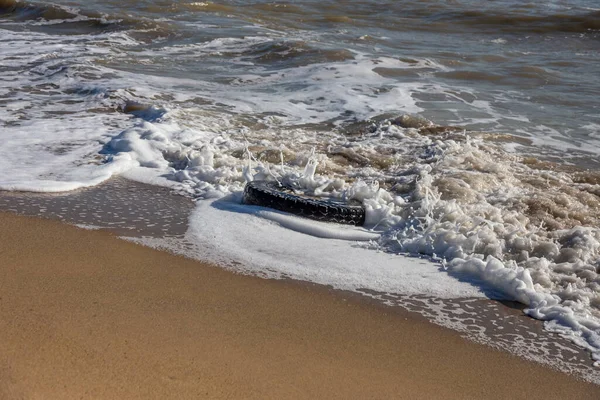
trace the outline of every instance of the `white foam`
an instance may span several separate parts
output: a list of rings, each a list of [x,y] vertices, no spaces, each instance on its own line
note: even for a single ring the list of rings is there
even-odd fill
[[[103,157],[98,155],[104,142],[124,125],[128,117],[121,114],[112,115],[107,119],[106,114],[89,112],[89,108],[109,108],[108,93],[101,81],[91,85],[77,79],[77,70],[103,51],[97,48],[88,49],[79,37],[58,38],[40,33],[19,33],[2,30],[2,66],[7,69],[3,72],[3,89],[10,100],[7,107],[0,107],[0,119],[3,123],[3,144],[0,148],[0,190],[50,191],[66,191],[99,184],[115,174],[121,173],[134,165],[127,153],[114,157],[111,163],[103,164]],[[104,73],[91,67],[89,72]],[[96,40],[103,40],[108,37],[100,35]]]
[[[148,238],[140,241],[146,245],[164,247],[190,255],[202,260],[230,266],[238,271],[273,278],[289,278],[322,284],[345,290],[370,290],[382,293],[426,294],[442,298],[467,297],[484,297],[479,287],[464,281],[459,281],[439,271],[441,267],[429,261],[365,249],[365,245],[355,242],[349,233],[356,230],[337,228],[342,239],[324,239],[287,228],[292,220],[296,220],[297,226],[313,226],[309,233],[315,233],[316,223],[308,223],[296,217],[288,216],[275,222],[271,219],[275,213],[266,213],[259,207],[242,205],[229,199],[201,201],[190,218],[190,227],[186,236],[187,245],[178,249],[177,245],[166,240]],[[323,231],[334,232],[336,228],[328,227]],[[359,240],[366,240],[365,236],[358,235]],[[282,220],[287,226],[279,225]]]
[[[2,30],[2,64],[12,69],[5,74],[3,92],[12,97],[7,107],[0,108],[0,119],[7,124],[4,128],[8,139],[0,150],[0,187],[7,190],[64,191],[97,184],[126,169],[122,162],[118,167],[96,166],[104,161],[96,157],[111,136],[112,153],[127,153],[131,159],[130,170],[139,165],[154,170],[155,177],[171,173],[163,152],[183,150],[189,156],[189,142],[203,145],[226,135],[232,126],[239,136],[250,133],[234,120],[230,122],[214,106],[208,105],[203,113],[187,109],[168,110],[151,116],[138,113],[145,121],[131,121],[132,117],[110,111],[120,107],[129,100],[152,104],[155,97],[170,96],[183,103],[202,94],[226,105],[238,115],[266,113],[262,120],[272,126],[320,122],[337,118],[346,111],[362,118],[388,111],[416,112],[420,110],[410,96],[410,88],[397,86],[378,95],[374,91],[393,82],[374,73],[371,60],[359,55],[352,61],[312,65],[281,71],[267,72],[263,67],[255,66],[235,85],[193,79],[155,76],[149,86],[146,76],[112,69],[98,64],[97,59],[110,59],[120,55],[120,49],[138,44],[122,32],[82,36],[56,36],[39,33],[22,34]],[[243,51],[258,43],[267,43],[272,39],[258,36],[240,39],[232,38],[217,39],[201,46],[209,51]],[[138,174],[129,174],[148,182],[148,173],[137,168]],[[177,47],[164,49],[164,53],[174,57],[181,49]],[[238,136],[227,148],[238,145],[247,139]],[[115,52],[94,43],[111,42]],[[210,182],[224,177],[214,176],[208,178],[200,173],[199,179],[206,178]],[[401,61],[383,60],[381,63],[402,65]],[[226,150],[221,143],[216,152]],[[102,112],[89,112],[90,109],[106,110]],[[161,50],[156,50],[155,56],[161,57]],[[233,171],[225,174],[232,177],[237,172]]]

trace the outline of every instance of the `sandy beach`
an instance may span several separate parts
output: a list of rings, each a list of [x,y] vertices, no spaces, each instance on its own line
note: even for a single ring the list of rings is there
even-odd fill
[[[52,221],[2,213],[0,219],[0,397],[8,399],[135,398],[277,399],[308,398],[378,399],[405,398],[594,398],[600,395],[600,388],[519,358],[462,339],[459,334],[433,325],[419,316],[366,302],[322,287],[291,282],[274,281],[238,275],[225,270],[123,241],[104,231],[89,231]]]

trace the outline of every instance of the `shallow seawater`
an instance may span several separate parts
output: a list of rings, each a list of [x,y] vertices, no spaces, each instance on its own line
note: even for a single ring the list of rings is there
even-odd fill
[[[119,178],[116,178],[98,186],[74,191],[57,193],[0,192],[0,210],[31,216],[38,216],[42,215],[46,218],[56,219],[88,229],[106,229],[122,237],[152,237],[163,238],[184,237],[188,227],[188,218],[195,205],[189,198],[174,194],[168,189],[141,184]]]
[[[519,1],[332,1],[267,2],[263,1],[26,1],[0,0],[0,190],[11,191],[0,196],[3,209],[54,216],[69,215],[69,222],[110,227],[119,233],[190,255],[221,254],[218,262],[268,266],[247,271],[269,277],[284,276],[356,291],[364,290],[392,296],[443,298],[493,297],[521,302],[527,315],[544,321],[546,330],[566,337],[600,361],[600,140],[600,9],[595,0]],[[239,207],[240,191],[249,179],[281,180],[312,196],[362,203],[368,214],[363,232],[337,233],[345,237],[373,235],[372,241],[331,245],[326,239],[304,239],[316,249],[350,246],[364,263],[354,269],[311,270],[287,241],[294,235],[265,213]],[[415,282],[436,282],[411,288],[396,281],[406,257],[397,254],[426,257],[422,275],[411,275]],[[116,176],[164,188],[157,196]],[[330,254],[310,254],[315,264],[335,263]],[[224,245],[232,236],[240,239],[235,251]],[[243,239],[246,227],[255,229],[254,241]],[[283,254],[268,252],[279,245]]]

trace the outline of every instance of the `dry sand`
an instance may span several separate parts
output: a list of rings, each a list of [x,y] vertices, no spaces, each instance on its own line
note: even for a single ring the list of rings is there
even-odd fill
[[[462,339],[457,333],[432,325],[418,316],[397,309],[376,306],[344,294],[316,286],[241,276],[224,270],[122,241],[103,231],[87,231],[55,222],[0,213],[0,398],[69,399],[73,398],[276,399],[372,399],[537,398],[552,399],[600,398],[600,388],[530,362]]]

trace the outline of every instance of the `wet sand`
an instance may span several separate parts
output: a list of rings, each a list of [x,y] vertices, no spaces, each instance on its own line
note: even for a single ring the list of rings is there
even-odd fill
[[[378,399],[403,398],[595,398],[600,396],[600,387],[461,338],[458,333],[430,324],[421,317],[395,308],[374,305],[318,286],[248,277],[120,240],[108,232],[84,230],[53,221],[0,213],[0,398],[203,398],[276,399],[311,398]]]

